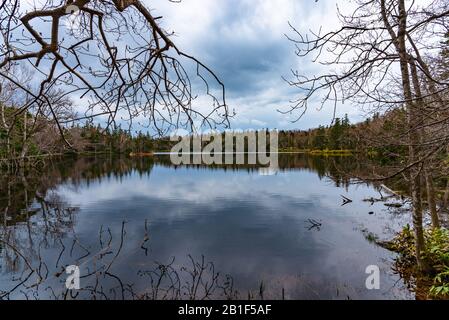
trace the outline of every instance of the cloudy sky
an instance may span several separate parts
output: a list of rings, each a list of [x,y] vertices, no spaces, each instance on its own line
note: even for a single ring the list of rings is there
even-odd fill
[[[310,107],[308,112],[299,122],[291,123],[299,114],[287,115],[279,113],[278,109],[286,110],[289,104],[289,100],[295,98],[295,91],[287,85],[282,76],[289,77],[291,68],[312,74],[319,71],[319,66],[306,59],[300,60],[295,56],[294,47],[286,38],[285,34],[293,34],[288,24],[289,20],[297,29],[305,31],[309,29],[316,30],[321,27],[328,29],[338,26],[336,11],[337,1],[340,8],[345,6],[345,1],[329,0],[316,2],[312,0],[184,0],[180,3],[173,3],[166,0],[144,0],[150,8],[154,9],[153,13],[164,17],[163,23],[166,30],[176,32],[175,42],[183,50],[193,54],[213,69],[225,83],[227,89],[228,103],[238,113],[232,121],[232,127],[241,129],[250,128],[298,128],[302,129],[330,123],[332,119],[332,108],[317,110],[318,104]],[[348,113],[352,121],[360,121],[365,113],[356,108],[346,105],[339,107],[337,115],[341,116]]]
[[[350,1],[345,0],[177,0],[141,0],[152,10],[154,15],[164,17],[160,20],[167,32],[174,32],[173,40],[181,50],[196,57],[213,70],[225,84],[227,92],[227,102],[231,110],[235,110],[236,116],[231,119],[232,129],[257,129],[266,128],[289,129],[306,129],[329,124],[333,121],[333,106],[331,105],[319,110],[320,104],[319,97],[310,103],[307,113],[298,121],[299,112],[292,114],[282,114],[278,110],[289,110],[290,100],[298,97],[298,90],[290,87],[282,78],[292,79],[291,70],[298,70],[300,74],[312,76],[321,73],[320,65],[311,61],[311,57],[299,59],[295,54],[295,46],[287,39],[285,35],[295,36],[289,22],[299,31],[306,34],[309,30],[326,32],[338,28],[337,7],[343,12],[351,12]],[[358,107],[347,104],[338,106],[336,116],[341,117],[347,114],[353,123],[363,120],[368,115]],[[44,3],[46,0],[27,0],[22,3],[25,9],[31,8],[37,3]],[[205,92],[203,86],[196,94],[200,95],[196,107],[207,107],[201,94]],[[413,0],[415,4],[424,5],[431,0]],[[40,30],[50,30],[49,26],[40,21],[35,23],[42,23]],[[85,103],[79,103],[78,107],[83,111]],[[83,101],[79,97],[75,97],[74,101]],[[99,117],[100,121],[105,121],[106,117]]]

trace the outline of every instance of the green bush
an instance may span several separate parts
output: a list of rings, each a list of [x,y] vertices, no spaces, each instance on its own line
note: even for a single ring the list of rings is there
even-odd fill
[[[408,224],[393,240],[385,246],[389,249],[399,253],[400,265],[404,268],[410,269],[418,277],[429,277],[433,284],[429,293],[431,297],[438,298],[449,298],[449,230],[444,228],[436,229],[426,229],[424,234],[426,245],[425,251],[423,255],[426,261],[433,271],[427,275],[417,274],[416,265],[416,256],[414,236],[413,230]]]
[[[430,292],[432,296],[439,297],[449,297],[449,267],[445,267],[447,268],[442,272],[438,273],[437,275],[434,279],[434,285],[431,287]]]

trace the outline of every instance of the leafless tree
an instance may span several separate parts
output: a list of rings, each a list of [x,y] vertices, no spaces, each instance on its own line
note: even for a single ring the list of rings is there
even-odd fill
[[[321,108],[330,103],[335,110],[340,103],[349,102],[379,112],[398,110],[405,115],[403,122],[398,124],[401,129],[382,142],[409,149],[406,163],[397,168],[389,177],[406,174],[409,181],[414,210],[413,214],[418,264],[423,269],[427,268],[421,256],[424,246],[423,228],[422,179],[427,181],[428,193],[432,193],[432,181],[428,163],[436,155],[447,150],[449,134],[448,130],[449,116],[446,97],[449,90],[449,82],[445,79],[437,77],[430,63],[432,56],[441,51],[442,47],[441,41],[448,31],[449,13],[449,2],[441,0],[434,0],[424,7],[418,5],[415,1],[397,0],[354,0],[350,2],[351,12],[348,16],[337,8],[341,27],[334,31],[303,34],[292,26],[296,36],[288,38],[296,45],[298,57],[312,57],[313,61],[321,64],[324,73],[310,77],[293,70],[293,79],[290,84],[298,88],[299,95],[287,112],[298,112],[300,117],[306,112],[309,105],[320,99]],[[433,216],[434,224],[439,220]]]
[[[160,22],[162,18],[156,16],[139,0],[59,0],[37,1],[32,5],[18,0],[0,0],[0,77],[4,83],[14,87],[31,98],[15,109],[14,116],[24,115],[32,107],[36,108],[36,116],[43,113],[44,107],[49,111],[60,134],[64,138],[64,126],[76,122],[97,117],[106,124],[106,128],[114,127],[119,122],[128,124],[130,128],[136,122],[143,126],[149,126],[161,134],[176,127],[194,129],[200,126],[216,127],[221,126],[227,127],[229,112],[226,104],[224,85],[214,72],[196,58],[184,52],[172,41],[173,35],[162,28]],[[74,107],[79,115],[68,119],[60,116],[55,109],[55,104],[51,97],[57,91],[58,100],[75,99]],[[14,71],[19,64],[34,70],[31,89]],[[204,95],[210,98],[208,103],[196,104],[194,90],[204,87]]]

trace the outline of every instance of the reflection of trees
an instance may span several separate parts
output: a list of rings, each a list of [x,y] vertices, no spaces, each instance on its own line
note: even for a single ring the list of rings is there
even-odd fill
[[[6,275],[11,275],[10,287],[0,289],[0,297],[5,298],[27,297],[25,298],[50,297],[54,299],[84,298],[107,299],[167,299],[248,298],[255,299],[271,297],[277,299],[285,296],[284,289],[289,287],[287,282],[273,291],[266,282],[251,292],[238,292],[232,277],[218,273],[213,263],[206,261],[204,257],[190,257],[187,264],[180,266],[174,260],[148,264],[139,271],[137,275],[144,287],[138,287],[122,274],[118,273],[115,267],[124,247],[126,233],[123,225],[121,233],[113,239],[113,232],[108,229],[99,231],[99,243],[93,246],[81,243],[73,229],[76,220],[76,210],[59,195],[56,188],[62,183],[76,188],[107,178],[122,179],[132,175],[150,176],[154,166],[173,167],[168,156],[160,156],[149,158],[112,158],[104,156],[96,157],[65,158],[48,163],[43,169],[31,169],[14,172],[1,176],[0,220],[2,227],[0,231],[0,256]],[[368,163],[353,157],[328,157],[279,154],[279,171],[315,171],[319,177],[329,179],[337,186],[348,186],[352,181],[348,171],[357,175],[367,169]],[[63,268],[72,264],[84,266],[89,272],[83,275],[82,282],[85,286],[80,291],[72,292],[64,290],[65,273]],[[251,172],[260,170],[258,165],[224,165],[218,166],[188,165],[189,170],[246,171]],[[151,243],[146,225],[142,243],[137,248],[147,257]],[[324,284],[305,284],[309,287],[319,287],[321,292],[325,292]],[[49,257],[47,252],[52,252],[53,256]],[[344,292],[344,288],[339,288],[339,292]]]
[[[348,171],[361,170],[364,168],[363,161],[359,161],[354,157],[343,156],[336,157],[311,156],[304,154],[279,154],[278,163],[279,171],[289,171],[306,170],[312,172],[316,172],[320,179],[326,177],[335,182],[336,186],[348,186],[351,181],[345,171],[341,171],[341,167]],[[157,164],[176,168],[183,167],[222,171],[236,171],[245,170],[249,172],[256,172],[263,166],[250,164],[224,164],[216,165],[194,164],[178,166],[174,166],[171,164],[169,156],[158,156],[156,162]]]
[[[25,207],[24,212],[19,215],[19,219],[12,221],[7,215],[9,207],[4,208],[5,214],[2,227],[0,230],[0,242],[3,248],[1,252],[2,266],[8,274],[19,275],[14,277],[13,282],[14,286],[9,291],[13,292],[17,290],[22,290],[28,287],[37,286],[42,283],[49,273],[49,268],[46,261],[42,256],[42,251],[46,249],[54,247],[58,241],[61,242],[61,238],[74,226],[74,209],[70,208],[64,208],[60,199],[56,194],[50,195],[45,199],[36,194],[34,205],[40,207],[39,211],[42,218],[34,221],[32,218],[38,210],[34,208],[31,214],[28,210],[27,202],[29,194],[28,183],[23,179],[24,184],[24,193],[19,195],[25,197]],[[8,297],[10,293],[0,291],[0,298]],[[16,224],[9,227],[8,222]],[[12,203],[12,199],[8,199],[8,204]]]
[[[152,262],[147,250],[148,242],[146,229],[143,235],[143,244],[140,248],[148,261],[134,273],[127,271],[122,275],[117,268],[123,249],[126,245],[126,225],[123,221],[120,233],[114,239],[112,230],[100,228],[97,244],[83,244],[73,232],[70,239],[59,238],[52,249],[57,253],[55,260],[46,258],[40,254],[44,249],[46,241],[36,241],[34,248],[38,254],[34,257],[29,257],[23,248],[4,240],[0,241],[6,250],[15,256],[20,265],[11,275],[10,287],[0,288],[0,299],[53,299],[57,300],[76,299],[122,300],[197,300],[218,299],[222,300],[245,299],[253,300],[274,299],[285,299],[297,293],[304,297],[320,298],[320,292],[342,299],[356,297],[357,293],[343,284],[327,283],[321,279],[308,279],[301,276],[289,276],[266,282],[262,279],[255,288],[247,290],[238,287],[231,275],[221,273],[212,261],[207,261],[204,256],[199,257],[187,256],[187,262],[178,266],[174,257],[167,262]],[[70,265],[78,265],[82,271],[80,281],[81,286],[79,290],[70,290],[65,287],[67,276],[64,269]]]
[[[36,281],[38,284],[48,271],[48,267],[41,255],[41,251],[62,244],[62,240],[66,234],[71,232],[74,225],[76,208],[71,208],[60,196],[55,190],[58,185],[65,182],[69,182],[75,187],[83,183],[87,183],[105,176],[120,178],[130,174],[130,168],[142,174],[151,172],[152,162],[134,161],[132,167],[124,160],[103,158],[101,162],[94,158],[66,158],[59,161],[50,162],[42,169],[30,168],[26,169],[22,168],[16,171],[3,174],[0,179],[0,225],[0,249],[2,268],[7,272],[19,272],[27,268],[27,281]],[[39,267],[31,268],[31,261],[40,261]]]
[[[58,199],[55,190],[58,185],[66,183],[72,186],[76,189],[83,184],[88,184],[106,178],[122,179],[132,174],[145,175],[150,175],[154,165],[176,168],[180,167],[172,165],[169,156],[159,156],[152,158],[121,158],[103,156],[99,157],[87,157],[73,158],[69,157],[47,163],[44,168],[36,168],[20,169],[16,171],[3,174],[0,178],[0,223],[6,226],[29,221],[32,216],[48,211],[43,209],[48,201],[53,204],[62,203],[64,199]],[[348,172],[361,175],[367,168],[366,161],[360,161],[352,157],[332,157],[308,156],[300,154],[290,155],[279,154],[279,171],[307,170],[311,172],[316,172],[321,179],[326,177],[332,180],[337,187],[342,186],[347,187],[351,182],[351,176]],[[261,166],[257,165],[227,165],[190,165],[182,166],[192,169],[198,169],[224,171],[234,171],[245,170],[249,172],[257,172]]]
[[[96,158],[83,157],[81,158],[64,158],[59,161],[54,161],[50,162],[43,168],[38,168],[19,169],[13,172],[5,172],[0,178],[0,212],[3,213],[0,217],[0,221],[5,225],[10,225],[26,221],[32,216],[39,212],[44,202],[55,196],[54,191],[57,186],[63,183],[69,183],[77,188],[82,183],[90,183],[103,177],[112,177],[118,179],[123,178],[134,171],[140,174],[150,174],[153,165],[153,161],[149,159],[137,159],[132,161],[125,159],[104,157],[100,159]]]
[[[12,264],[14,268],[8,268],[7,272],[11,273],[10,287],[0,289],[0,299],[26,298],[79,299],[132,299],[140,300],[144,299],[159,300],[188,299],[192,300],[216,298],[223,299],[229,299],[236,298],[237,294],[233,287],[233,281],[231,277],[217,272],[213,263],[206,261],[204,255],[199,259],[188,256],[190,263],[182,266],[175,265],[175,257],[167,263],[153,262],[151,267],[136,271],[138,275],[146,285],[137,288],[114,271],[114,265],[122,252],[126,239],[125,222],[123,222],[119,238],[113,239],[111,229],[99,230],[98,245],[83,245],[72,231],[71,239],[64,239],[58,232],[52,234],[53,229],[45,229],[44,234],[32,233],[32,243],[20,243],[19,239],[22,234],[12,233],[0,240],[4,253],[6,265]],[[83,286],[78,290],[68,290],[65,286],[65,268],[69,265],[76,265],[88,272],[81,274]],[[54,250],[58,253],[56,261],[44,258],[41,254],[48,246],[50,238],[53,242]],[[57,208],[66,212],[67,217],[72,217],[72,210]],[[141,249],[147,257],[147,249],[142,245]],[[148,241],[145,234],[144,243]],[[45,216],[44,221],[49,217]]]
[[[200,258],[189,257],[188,265],[178,266],[174,260],[163,263],[156,263],[151,267],[139,271],[138,275],[145,284],[145,288],[138,288],[114,272],[114,266],[121,252],[125,238],[124,226],[119,239],[113,239],[111,230],[99,230],[99,244],[93,248],[81,243],[73,229],[76,220],[76,208],[71,207],[57,192],[57,187],[61,184],[67,184],[76,188],[106,178],[122,179],[134,174],[149,176],[154,166],[173,167],[168,156],[158,156],[153,158],[129,158],[92,157],[66,158],[48,163],[43,169],[35,169],[21,170],[2,175],[0,179],[0,223],[0,251],[2,267],[6,273],[11,275],[11,288],[0,288],[0,297],[4,298],[49,296],[55,299],[78,298],[117,299],[192,299],[251,297],[256,298],[271,296],[275,298],[281,297],[281,288],[270,295],[263,286],[251,293],[245,293],[241,297],[235,288],[232,277],[219,274],[212,263]],[[366,170],[365,163],[352,157],[325,157],[300,155],[279,155],[279,171],[306,170],[317,173],[320,178],[330,179],[338,186],[347,186],[352,182],[347,172],[362,172]],[[72,264],[85,265],[89,271],[82,281],[87,284],[77,293],[64,291],[65,266]],[[256,173],[260,167],[256,165],[223,165],[219,166],[189,165],[188,169],[231,171],[243,170]],[[149,243],[147,227],[140,248],[147,256]],[[42,253],[48,251],[56,252],[56,257],[49,258]]]

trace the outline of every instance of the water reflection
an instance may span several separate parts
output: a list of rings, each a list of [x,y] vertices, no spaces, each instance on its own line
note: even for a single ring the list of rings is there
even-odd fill
[[[259,176],[257,166],[170,166],[169,157],[133,159],[107,158],[68,158],[48,164],[43,175],[30,170],[1,175],[0,206],[1,217],[0,248],[1,256],[0,297],[13,299],[34,298],[70,298],[127,299],[232,298],[317,299],[410,298],[414,297],[390,268],[395,255],[371,243],[366,235],[372,233],[387,238],[408,220],[408,214],[393,213],[381,203],[363,200],[380,197],[375,187],[366,184],[351,185],[348,177],[341,170],[358,172],[364,170],[363,165],[354,158],[324,158],[299,155],[284,155],[279,158],[280,172],[274,176]],[[63,268],[68,265],[80,265],[82,290],[74,292],[67,291],[64,286],[66,276]],[[382,269],[381,290],[371,292],[365,288],[365,268],[374,263]],[[342,195],[353,200],[351,204],[342,207]]]

